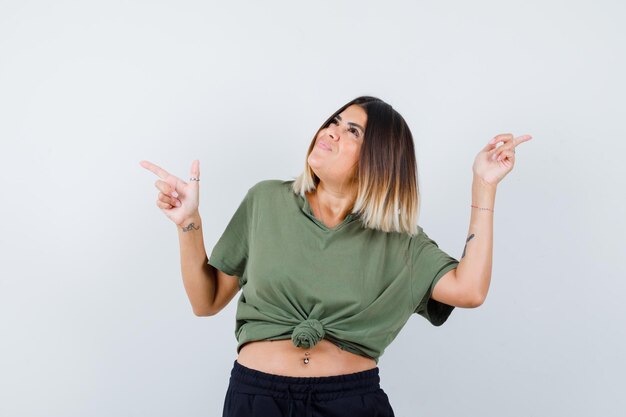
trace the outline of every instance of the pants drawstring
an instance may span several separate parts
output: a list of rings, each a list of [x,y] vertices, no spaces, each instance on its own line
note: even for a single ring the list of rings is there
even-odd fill
[[[287,385],[288,399],[288,417],[292,417],[293,416],[292,411],[293,413],[293,400],[291,395],[291,391],[289,385]]]
[[[306,391],[307,391],[306,408],[306,417],[312,417],[313,413],[312,414],[311,395],[314,390],[314,385],[308,385]],[[293,417],[294,407],[293,403],[296,401],[292,398],[292,394],[289,385],[287,385],[288,403],[289,403],[288,408],[288,417]]]
[[[306,417],[312,417],[312,416],[311,395],[313,391],[314,386],[310,385],[312,386],[308,386],[307,392],[307,396],[306,407],[307,413]]]

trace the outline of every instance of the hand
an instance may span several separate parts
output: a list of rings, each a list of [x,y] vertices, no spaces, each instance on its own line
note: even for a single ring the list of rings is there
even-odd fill
[[[492,139],[478,154],[475,159],[473,166],[473,171],[474,177],[480,179],[486,184],[495,186],[512,170],[515,159],[515,147],[518,145],[531,139],[532,135],[524,135],[514,138],[512,134],[499,134]],[[497,148],[496,145],[501,142],[505,143]]]
[[[161,180],[156,180],[155,185],[160,191],[156,204],[164,213],[169,218],[177,225],[181,225],[187,219],[192,217],[198,215],[199,197],[199,186],[198,181],[193,180],[187,183],[156,165],[147,161],[140,161],[140,165],[156,174]],[[199,160],[193,160],[190,173],[192,177],[199,178]]]

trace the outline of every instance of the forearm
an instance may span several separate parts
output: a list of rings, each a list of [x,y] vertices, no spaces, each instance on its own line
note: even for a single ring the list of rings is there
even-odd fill
[[[472,204],[480,208],[471,207],[470,223],[464,250],[457,268],[457,279],[462,287],[480,303],[486,298],[491,280],[493,244],[493,211],[480,209],[483,208],[494,209],[496,190],[495,186],[483,183],[480,179],[474,177],[472,185]]]
[[[181,270],[184,286],[194,312],[197,315],[208,315],[211,309],[211,305],[215,295],[216,287],[216,271],[208,263],[208,259],[203,240],[202,222],[199,214],[189,219],[177,226],[180,246]]]

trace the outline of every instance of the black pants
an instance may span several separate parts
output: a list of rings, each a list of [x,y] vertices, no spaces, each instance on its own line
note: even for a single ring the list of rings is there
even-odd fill
[[[319,377],[294,377],[271,374],[245,367],[235,360],[231,373],[229,385],[225,399],[222,417],[337,417],[341,416],[360,417],[394,417],[394,413],[386,394],[380,387],[379,368],[349,374]]]

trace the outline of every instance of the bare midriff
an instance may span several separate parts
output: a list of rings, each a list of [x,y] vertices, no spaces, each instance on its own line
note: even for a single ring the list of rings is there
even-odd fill
[[[267,373],[286,376],[301,377],[334,376],[359,372],[375,368],[377,365],[374,359],[352,353],[345,350],[325,339],[320,340],[313,348],[307,349],[295,346],[290,338],[282,340],[267,340],[248,342],[241,347],[237,360],[238,363],[246,367]],[[308,363],[303,360],[309,358]]]

